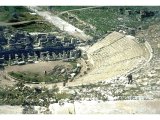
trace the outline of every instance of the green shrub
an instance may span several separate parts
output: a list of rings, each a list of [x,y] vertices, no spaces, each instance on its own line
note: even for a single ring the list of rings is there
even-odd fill
[[[64,77],[61,75],[41,75],[37,73],[23,72],[12,72],[14,71],[8,73],[8,74],[15,78],[25,82],[28,83],[37,82],[35,83],[39,82],[54,83],[60,82],[64,81]]]
[[[60,93],[56,94],[56,99],[59,100],[69,98],[71,97],[71,95],[64,92],[62,93]]]

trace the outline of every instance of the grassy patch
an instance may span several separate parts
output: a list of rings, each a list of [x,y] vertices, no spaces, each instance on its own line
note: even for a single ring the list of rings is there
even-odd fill
[[[25,72],[9,72],[8,74],[15,78],[18,78],[16,79],[21,80],[27,83],[31,83],[34,82],[39,83],[40,82],[51,83],[55,83],[64,81],[64,77],[61,75],[42,75],[37,73]]]
[[[1,6],[0,9],[0,14],[1,18],[0,16],[0,21],[7,22],[9,22],[10,19],[12,19],[12,15],[15,13],[17,13],[17,17],[18,16],[20,21],[24,19],[26,20],[30,20],[31,16],[31,14],[30,16],[28,12],[30,11],[28,10],[24,7],[18,6]]]
[[[73,69],[77,67],[77,62],[75,61],[71,61],[68,63],[70,63]]]
[[[104,7],[100,8],[88,9],[79,11],[75,11],[69,12],[74,15],[75,15],[81,20],[85,21],[85,22],[90,24],[97,28],[96,29],[95,31],[91,30],[84,31],[86,32],[86,33],[99,38],[108,32],[113,30],[117,28],[120,25],[124,25],[128,27],[132,27],[136,28],[140,26],[143,26],[143,28],[147,27],[150,23],[152,17],[149,17],[143,21],[138,21],[137,17],[137,13],[135,11],[133,14],[129,15],[124,14],[120,14],[119,9],[121,7]],[[130,10],[135,10],[133,11],[140,10],[153,10],[153,8],[151,7],[123,7],[125,11],[125,9]],[[63,14],[59,17],[61,17],[69,22],[73,24],[77,27],[83,29],[84,25],[82,28],[81,27],[78,23],[75,22],[74,24],[73,20],[67,20],[67,18],[65,12],[63,16]],[[155,8],[156,10],[159,8]]]
[[[30,11],[24,7],[16,6],[14,7],[11,6],[7,7],[0,7],[0,22],[18,22],[22,21],[39,20],[43,20],[42,17],[41,17],[37,15],[32,15],[29,13]],[[53,27],[53,25],[51,25],[51,24],[47,22],[44,22],[40,24],[38,23],[27,24],[15,26],[12,28],[16,29],[19,28],[17,29],[22,29],[28,32],[46,32],[57,31],[57,28]]]
[[[1,6],[0,8],[0,12],[6,11],[9,12],[24,12],[29,11],[29,10],[22,6]]]
[[[20,29],[21,29],[28,32],[47,32],[56,31],[56,28],[50,25],[49,23],[45,22],[42,24],[36,23],[28,25],[21,26],[17,26],[13,28]]]
[[[44,106],[49,105],[50,101],[46,100],[49,98],[56,99],[56,95],[58,92],[58,88],[56,86],[50,90],[46,89],[47,88],[42,88],[38,90],[37,92],[35,88],[26,87],[23,83],[19,83],[14,86],[9,88],[0,88],[0,105],[42,105]],[[40,100],[41,99],[44,101],[40,102]],[[60,97],[59,100],[61,99]]]
[[[47,6],[49,7],[44,7],[45,10],[57,11],[60,12],[70,10],[78,9],[87,7],[89,6]]]
[[[71,95],[67,93],[63,92],[64,93],[57,93],[56,95],[56,99],[59,100],[69,98],[71,97]]]

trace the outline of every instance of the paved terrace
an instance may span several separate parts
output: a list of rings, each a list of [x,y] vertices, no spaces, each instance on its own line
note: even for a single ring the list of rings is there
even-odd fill
[[[57,104],[51,104],[49,108],[53,115],[54,114],[159,114],[160,112],[160,108],[159,110],[160,105],[160,101],[158,100],[138,100],[140,101],[132,100],[126,100],[124,101],[114,101],[102,102],[98,103],[97,101],[84,101],[80,103],[81,102],[76,102],[73,104],[69,103],[65,103],[65,104],[61,106]]]
[[[70,103],[66,103],[63,105],[59,105],[58,103],[52,104],[49,107],[51,114],[159,114],[160,112],[160,108],[159,110],[160,105],[160,101],[158,100],[143,100],[139,101],[133,100],[127,100],[123,101],[114,101],[102,102],[98,103],[97,101],[84,101],[80,103],[81,102]],[[4,105],[0,107],[0,114],[22,114],[23,108],[20,106],[14,106]],[[42,113],[39,106],[36,106],[35,109],[36,110],[38,111],[38,114],[44,114]]]

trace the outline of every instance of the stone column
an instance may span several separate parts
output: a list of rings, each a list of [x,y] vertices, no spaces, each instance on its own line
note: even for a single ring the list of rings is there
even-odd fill
[[[11,55],[9,53],[9,65],[11,65]]]
[[[22,55],[22,60],[25,61],[25,57],[22,52],[21,57]]]
[[[58,55],[59,59],[62,59],[62,54],[60,52]]]
[[[38,61],[38,56],[34,51],[34,60],[37,61]]]
[[[44,60],[42,51],[40,54],[40,59],[43,60]]]
[[[63,59],[66,59],[67,57],[66,53],[67,52],[63,51]]]
[[[18,61],[18,56],[19,55],[15,54],[15,59],[17,63]]]
[[[70,51],[69,58],[72,58],[73,52],[74,51]]]
[[[47,50],[47,60],[50,60],[49,50],[48,52]]]

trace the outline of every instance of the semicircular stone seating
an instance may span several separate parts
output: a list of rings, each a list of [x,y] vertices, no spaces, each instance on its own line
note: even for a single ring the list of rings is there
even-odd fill
[[[88,59],[93,65],[94,66],[92,71],[88,72],[88,74],[87,74],[82,77],[75,80],[78,84],[85,84],[102,81],[124,74],[137,67],[138,67],[147,61],[149,54],[148,50],[146,49],[145,45],[141,45],[135,41],[135,37],[127,35],[124,35],[118,32],[113,32],[107,36],[102,40],[96,43],[87,50]]]

